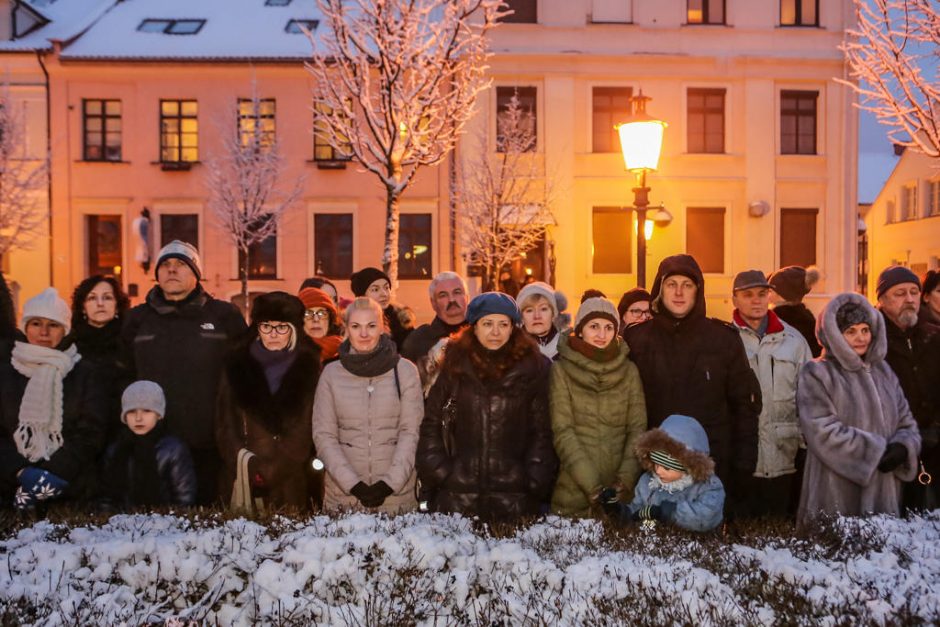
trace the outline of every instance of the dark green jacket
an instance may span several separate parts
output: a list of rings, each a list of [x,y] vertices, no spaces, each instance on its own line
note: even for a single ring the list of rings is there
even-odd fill
[[[646,430],[647,421],[643,387],[636,365],[628,359],[629,347],[619,338],[615,338],[621,351],[616,358],[606,363],[594,361],[570,347],[568,334],[559,337],[557,361],[552,366],[550,381],[550,404],[554,444],[561,463],[560,472],[552,497],[552,511],[561,515],[587,516],[591,514],[592,500],[603,487],[623,486],[622,500],[629,501],[641,470],[633,450],[636,438]]]

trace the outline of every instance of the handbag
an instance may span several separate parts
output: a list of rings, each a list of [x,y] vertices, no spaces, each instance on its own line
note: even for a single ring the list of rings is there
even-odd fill
[[[231,510],[251,513],[260,513],[264,508],[263,499],[252,495],[248,464],[254,454],[247,449],[243,448],[238,451],[236,470],[236,476],[233,487],[230,503]]]

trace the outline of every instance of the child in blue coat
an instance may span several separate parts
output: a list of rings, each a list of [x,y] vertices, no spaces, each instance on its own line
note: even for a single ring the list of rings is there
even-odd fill
[[[722,522],[725,493],[722,483],[714,473],[714,462],[709,456],[708,438],[702,426],[693,418],[681,415],[671,415],[657,428],[648,431],[638,438],[635,451],[646,472],[641,476],[635,488],[633,501],[628,505],[616,501],[616,493],[601,495],[606,511],[622,522],[640,522],[653,527],[657,521],[694,531],[709,531]]]

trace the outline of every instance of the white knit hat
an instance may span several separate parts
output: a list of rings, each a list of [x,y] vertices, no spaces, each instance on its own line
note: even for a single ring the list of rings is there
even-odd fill
[[[67,335],[70,331],[71,321],[71,311],[69,306],[59,295],[55,288],[49,287],[24,303],[20,327],[25,334],[26,324],[33,318],[45,318],[61,324],[64,328]]]
[[[544,298],[549,304],[553,311],[553,318],[558,316],[560,308],[556,299],[556,293],[550,285],[544,282],[536,281],[526,285],[519,291],[516,300],[521,310],[525,305],[523,304],[529,299],[539,296]]]

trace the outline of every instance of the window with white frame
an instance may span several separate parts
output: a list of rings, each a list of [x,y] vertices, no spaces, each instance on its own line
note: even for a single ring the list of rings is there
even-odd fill
[[[887,200],[886,203],[886,209],[885,224],[891,224],[897,220],[896,208],[896,204],[894,200]]]
[[[917,207],[917,184],[915,182],[902,186],[900,193],[900,208],[899,221],[915,220],[918,216]]]
[[[925,216],[936,216],[940,215],[940,177],[932,180],[927,181],[927,188],[925,212]]]

